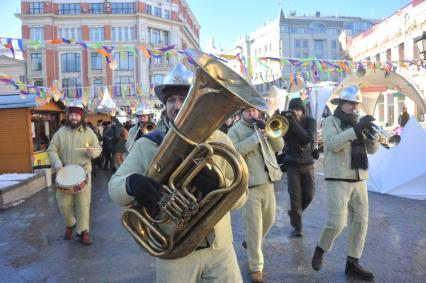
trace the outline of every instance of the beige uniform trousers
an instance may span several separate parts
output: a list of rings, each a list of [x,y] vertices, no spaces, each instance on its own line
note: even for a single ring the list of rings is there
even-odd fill
[[[215,249],[209,248],[197,250],[182,258],[166,260],[156,258],[156,282],[159,283],[181,282],[190,283],[197,283],[201,280],[206,283],[242,283],[242,278],[234,248],[232,244],[231,244],[226,247],[221,249]]]
[[[79,235],[83,231],[89,231],[90,210],[91,194],[91,177],[89,173],[88,178],[88,183],[83,191],[73,194],[69,194],[56,190],[56,197],[58,205],[66,226],[69,227],[76,225],[76,231]]]
[[[332,247],[333,242],[347,225],[348,215],[350,225],[348,249],[347,254],[348,256],[359,259],[363,251],[368,225],[368,195],[366,181],[363,180],[358,182],[330,181],[325,181],[327,193],[328,211],[328,219],[323,231],[318,245],[325,251],[329,251]]]
[[[244,223],[245,221],[246,238],[249,266],[249,270],[252,272],[263,270],[264,260],[262,249],[262,242],[267,233],[275,222],[276,208],[276,202],[273,183],[268,183],[251,187],[250,186],[248,194],[248,200],[243,209]]]

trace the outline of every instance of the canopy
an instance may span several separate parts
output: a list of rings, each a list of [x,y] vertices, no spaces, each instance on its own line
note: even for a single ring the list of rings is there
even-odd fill
[[[339,96],[341,89],[350,85],[355,85],[360,87],[363,97],[362,110],[367,114],[373,115],[377,101],[381,93],[384,93],[390,90],[391,91],[400,92],[414,101],[421,113],[426,113],[426,105],[425,101],[421,96],[419,91],[415,85],[407,78],[395,72],[388,72],[378,69],[369,69],[364,72],[355,72],[343,80],[333,92],[329,100]],[[329,107],[334,110],[337,106],[330,103],[328,103]]]
[[[369,156],[369,169],[368,190],[375,192],[413,199],[426,200],[426,141],[426,132],[413,116],[408,122],[402,131],[400,144],[389,150],[382,147],[374,154]]]

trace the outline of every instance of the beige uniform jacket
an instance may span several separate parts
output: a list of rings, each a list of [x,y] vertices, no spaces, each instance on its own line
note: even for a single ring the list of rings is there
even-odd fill
[[[128,136],[126,142],[126,148],[129,152],[132,146],[133,148],[134,140],[139,129],[139,124],[136,124],[136,125],[129,129]]]
[[[134,173],[145,174],[151,161],[158,150],[158,145],[152,141],[146,138],[141,138],[136,142],[131,151],[117,171],[112,177],[108,185],[110,195],[113,201],[123,206],[127,205],[135,199],[127,194],[125,186],[127,177]],[[210,233],[208,237],[213,249],[220,249],[232,244],[233,238],[231,224],[230,213],[228,212],[216,225],[214,228],[214,233]],[[223,133],[217,130],[211,136],[206,142],[221,142],[233,148],[232,141]],[[236,209],[241,208],[245,203],[247,199],[247,191],[232,208]],[[222,172],[226,172],[229,169],[226,163],[221,159],[214,158]],[[166,131],[164,123],[160,122],[157,129],[162,131]]]
[[[64,126],[57,131],[52,138],[47,151],[52,165],[58,160],[60,160],[64,166],[71,164],[77,164],[83,166],[88,174],[92,171],[91,159],[98,157],[101,153],[102,149],[99,144],[99,141],[95,133],[87,126],[84,130],[83,125],[76,129],[72,129],[68,126]],[[84,149],[87,145],[95,150],[91,155],[86,154]]]
[[[234,126],[229,129],[228,134],[235,146],[238,152],[244,157],[249,169],[249,186],[255,186],[264,184],[270,182],[275,182],[281,179],[282,175],[282,172],[277,164],[275,153],[281,150],[284,146],[284,142],[282,137],[271,139],[269,138],[265,141],[271,145],[263,150],[269,150],[269,155],[275,163],[277,168],[275,168],[265,161],[260,145],[259,139],[252,125],[248,123],[243,119],[240,119]],[[267,171],[265,168],[266,165]]]
[[[340,128],[341,120],[334,116],[328,116],[323,122],[324,157],[324,178],[357,180],[364,180],[368,178],[368,170],[360,169],[351,169],[351,141],[356,140],[357,137],[353,127],[344,130]],[[379,142],[365,139],[365,142],[367,153],[372,154],[378,150],[379,146]]]

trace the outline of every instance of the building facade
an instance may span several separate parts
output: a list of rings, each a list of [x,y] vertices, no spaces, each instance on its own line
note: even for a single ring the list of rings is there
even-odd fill
[[[416,0],[411,2],[367,31],[357,36],[353,37],[348,36],[343,38],[344,44],[349,55],[354,61],[361,61],[382,62],[391,61],[397,67],[396,72],[415,85],[419,91],[423,99],[426,99],[426,71],[424,67],[420,67],[409,62],[421,58],[415,40],[418,37],[426,30],[426,1],[422,0]],[[412,115],[416,115],[419,120],[423,120],[416,106],[412,100],[404,96],[396,96],[390,91],[380,96],[376,111],[377,119],[384,124],[393,125],[397,124],[399,115],[402,111],[402,106],[407,106],[408,112]]]
[[[24,56],[27,66],[27,78],[29,84],[49,87],[56,83],[60,87],[69,89],[92,86],[116,86],[120,97],[113,97],[118,106],[128,107],[129,99],[120,93],[121,85],[139,84],[147,87],[141,88],[142,94],[142,99],[152,105],[158,101],[148,91],[154,85],[162,82],[163,78],[182,57],[166,55],[160,57],[147,59],[143,52],[135,47],[142,45],[150,49],[175,45],[174,49],[199,48],[199,34],[200,26],[185,0],[52,0],[48,1],[24,0],[21,4],[21,13],[16,15],[22,22],[22,36],[24,40],[42,41],[60,38],[71,39],[75,41],[83,41],[89,44],[101,43],[107,46],[114,46],[113,58],[118,64],[114,71],[107,65],[104,57],[94,49],[86,49],[77,44],[47,45],[41,48],[26,48]],[[129,52],[128,46],[133,47]]]
[[[0,68],[1,72],[9,76],[14,81],[25,81],[25,62],[21,59],[16,59],[9,56],[4,55],[0,55]],[[0,95],[9,94],[17,94],[18,92],[14,86],[5,84],[1,84],[0,91]]]
[[[290,66],[283,67],[278,63],[274,63],[268,64],[268,68],[260,61],[255,58],[262,57],[291,58],[301,58],[314,57],[318,59],[323,59],[334,60],[343,59],[343,53],[339,41],[339,36],[343,29],[349,30],[356,35],[368,29],[378,21],[354,17],[330,16],[322,16],[319,11],[314,15],[297,15],[295,11],[292,11],[287,15],[281,10],[277,19],[273,21],[267,21],[264,26],[259,28],[248,35],[240,38],[233,49],[232,53],[242,53],[246,58],[250,58],[248,72],[252,82],[262,94],[266,94],[272,85],[276,84],[280,87],[286,87],[285,82],[279,78],[283,77],[288,77],[290,73],[303,72],[307,72],[310,70],[305,66],[298,67]],[[239,69],[239,64],[233,63],[233,68]],[[335,81],[341,77],[336,77]]]

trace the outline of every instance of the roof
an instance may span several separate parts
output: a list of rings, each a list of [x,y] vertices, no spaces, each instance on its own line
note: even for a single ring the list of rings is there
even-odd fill
[[[0,109],[21,108],[28,108],[35,107],[36,105],[35,95],[30,95],[24,96],[27,98],[23,98],[19,95],[15,94],[9,94],[5,95],[0,95]]]

